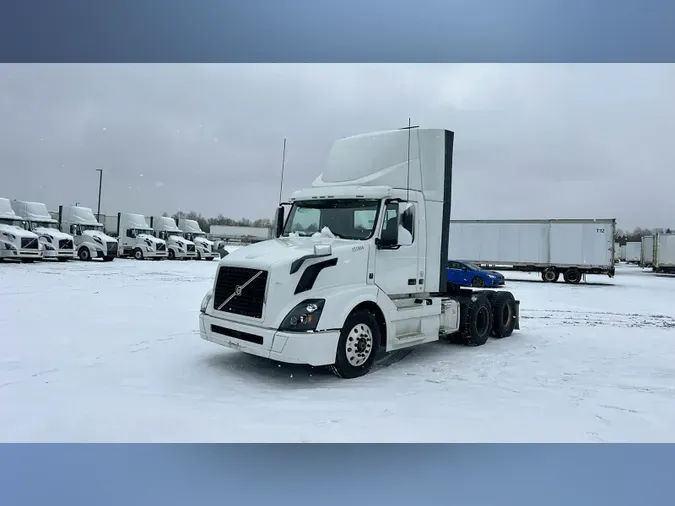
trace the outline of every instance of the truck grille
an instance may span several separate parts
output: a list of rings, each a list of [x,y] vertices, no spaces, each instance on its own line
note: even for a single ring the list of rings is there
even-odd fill
[[[164,244],[158,243],[156,246],[156,251],[166,251],[166,245]]]
[[[38,241],[34,238],[27,238],[23,237],[25,238],[21,238],[21,248],[26,249],[38,249]]]
[[[107,255],[110,256],[116,256],[117,254],[118,247],[117,243],[113,242],[107,242]]]
[[[195,245],[187,245],[187,251],[190,252],[195,252]]]
[[[73,241],[68,239],[61,239],[63,240],[59,240],[59,249],[73,249]]]
[[[222,266],[219,270],[214,293],[214,306],[216,310],[232,313],[259,319],[262,318],[263,307],[268,276],[268,272],[255,269],[236,267]],[[235,293],[240,290],[239,296]],[[250,281],[256,274],[256,278]]]

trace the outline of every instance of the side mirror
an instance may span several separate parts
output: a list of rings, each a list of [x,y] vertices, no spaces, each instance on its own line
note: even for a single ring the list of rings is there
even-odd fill
[[[283,206],[278,206],[276,214],[276,224],[275,237],[278,238],[282,236],[283,232],[284,225],[284,221],[285,210]]]

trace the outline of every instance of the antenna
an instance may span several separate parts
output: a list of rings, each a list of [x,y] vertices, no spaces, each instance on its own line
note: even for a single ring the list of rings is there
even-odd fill
[[[281,168],[281,179],[280,186],[279,199],[279,203],[281,206],[282,198],[283,185],[284,175],[285,166],[286,148],[286,144],[287,140],[288,139],[284,138],[283,143],[282,161]]]

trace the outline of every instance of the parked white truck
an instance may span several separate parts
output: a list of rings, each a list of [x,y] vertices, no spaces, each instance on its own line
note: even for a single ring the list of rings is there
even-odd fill
[[[138,214],[118,212],[117,229],[117,235],[119,242],[119,257],[133,256],[136,260],[151,259],[159,260],[168,258],[166,242],[158,238],[153,235],[153,230],[149,225],[144,215]]]
[[[625,259],[626,263],[631,264],[639,264],[641,259],[642,242],[626,242],[626,255]]]
[[[369,372],[379,351],[392,351],[438,340],[441,336],[456,335],[472,346],[485,344],[492,331],[496,337],[508,337],[519,324],[519,304],[508,291],[447,290],[447,274],[453,144],[454,133],[444,129],[403,129],[350,137],[334,142],[324,171],[309,188],[294,192],[287,221],[283,204],[277,211],[275,238],[237,249],[220,260],[213,286],[203,299],[198,320],[202,339],[251,354],[283,362],[328,367],[341,378],[355,378]]]
[[[614,250],[615,219],[553,219],[549,220],[453,220],[450,224],[450,260],[467,261],[483,266],[528,272],[540,272],[544,282],[557,282],[562,273],[565,283],[580,283],[584,274],[605,274],[612,278],[615,273]]]
[[[63,262],[70,260],[74,258],[74,240],[73,236],[59,230],[59,224],[57,220],[51,217],[44,203],[14,200],[11,200],[11,206],[14,211],[24,222],[26,228],[39,236],[40,242],[43,248],[43,260],[54,259]]]
[[[655,240],[654,236],[644,236],[641,240],[641,254],[640,267],[645,268],[652,267],[654,262],[654,252]]]
[[[0,261],[7,259],[18,260],[24,262],[33,262],[36,260],[41,260],[43,255],[43,248],[40,243],[38,235],[26,229],[24,221],[14,212],[9,199],[5,198],[0,198]]]
[[[72,235],[77,258],[83,261],[88,261],[95,258],[99,258],[106,262],[114,260],[117,255],[118,243],[116,239],[107,235],[104,231],[103,224],[98,222],[90,208],[77,206],[59,206],[59,224],[61,231],[66,231]]]
[[[675,273],[675,234],[671,233],[660,233],[655,236],[653,270],[660,273]]]
[[[154,216],[150,218],[150,224],[154,231],[156,237],[165,241],[167,246],[167,255],[169,260],[184,260],[195,259],[197,256],[195,243],[185,238],[183,232],[176,224],[174,218],[159,216]]]
[[[620,261],[626,261],[626,244],[624,244],[620,246],[620,253],[619,255]]]
[[[212,260],[218,256],[219,256],[215,249],[215,243],[206,238],[206,234],[200,227],[197,221],[188,219],[180,218],[177,223],[178,228],[182,230],[186,239],[194,242],[196,249],[196,258],[199,260]]]

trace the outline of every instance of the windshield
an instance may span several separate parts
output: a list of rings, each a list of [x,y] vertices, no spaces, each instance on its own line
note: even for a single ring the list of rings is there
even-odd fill
[[[0,224],[18,226],[16,227],[21,227],[22,223],[21,220],[16,219],[4,218],[0,218]]]
[[[83,231],[88,230],[102,231],[103,230],[103,226],[101,225],[80,225],[80,229]]]
[[[369,239],[373,234],[380,204],[380,200],[348,199],[331,199],[329,200],[301,201],[294,203],[285,226],[283,235],[288,237],[290,233],[295,233],[301,236],[310,236],[326,227],[337,237],[345,239],[362,240]]]
[[[172,236],[176,236],[177,237],[182,238],[182,234],[181,232],[169,231],[162,231],[157,234],[156,234],[160,239],[167,240]]]
[[[46,228],[51,229],[58,230],[58,226],[56,223],[50,222],[31,222],[30,226],[31,230],[35,230],[37,228]]]
[[[479,267],[474,264],[470,262],[465,262],[467,261],[463,262],[466,266],[473,270],[481,270],[480,267]]]

